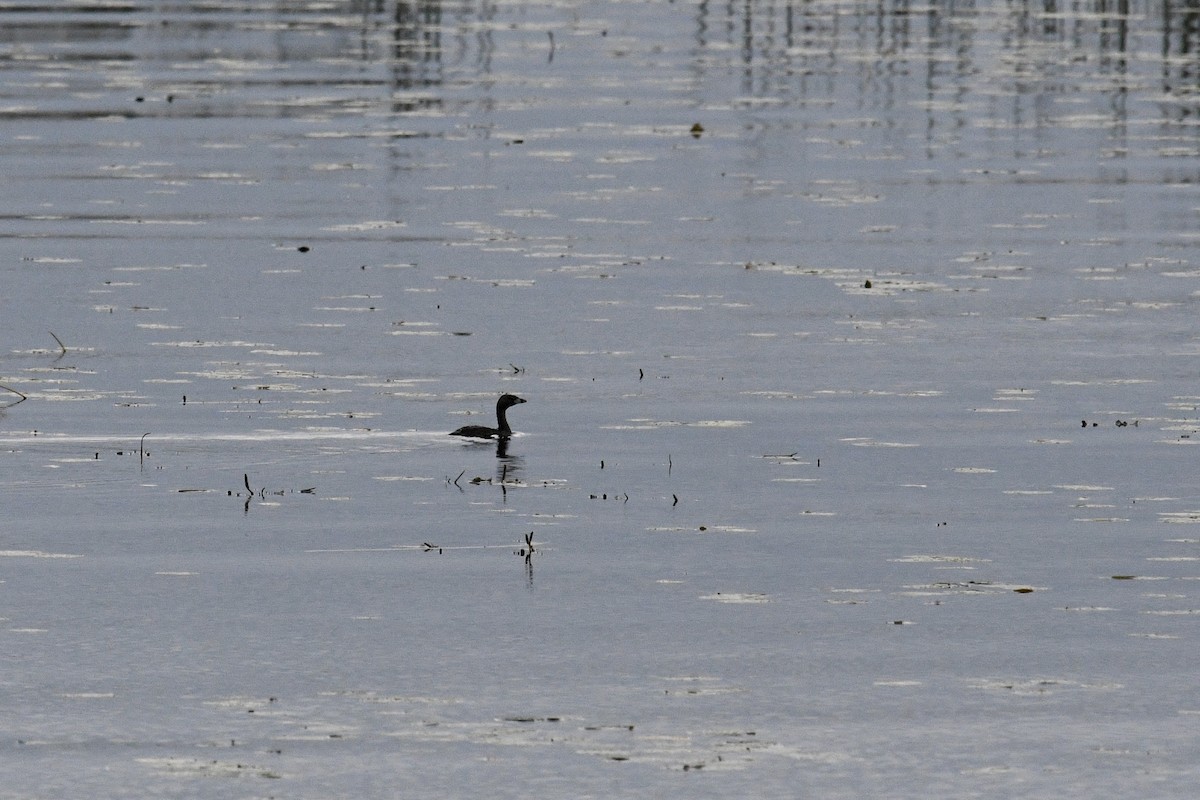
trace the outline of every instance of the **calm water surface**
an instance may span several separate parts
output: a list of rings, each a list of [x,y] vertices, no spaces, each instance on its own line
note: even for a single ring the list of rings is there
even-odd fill
[[[0,241],[0,642],[0,797],[585,797],[1191,797],[1200,760],[1196,679],[1200,497],[1196,488],[1200,183],[1200,17],[1184,3],[656,3],[134,2],[0,8],[0,182],[5,190]],[[505,448],[450,439],[447,430],[486,420],[504,391],[529,399],[509,416],[518,433]]]

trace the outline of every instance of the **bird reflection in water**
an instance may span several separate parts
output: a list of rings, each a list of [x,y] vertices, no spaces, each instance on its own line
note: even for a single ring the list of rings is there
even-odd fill
[[[496,450],[497,466],[497,480],[502,486],[506,483],[519,481],[519,476],[524,468],[524,458],[518,455],[509,455],[508,450],[508,439],[502,439],[497,442]]]

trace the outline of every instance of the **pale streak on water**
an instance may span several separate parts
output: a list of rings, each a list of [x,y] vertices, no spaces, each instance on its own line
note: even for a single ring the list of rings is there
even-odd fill
[[[1191,797],[1198,778],[1197,613],[1197,363],[1200,17],[1181,3],[706,3],[86,2],[0,6],[0,174],[4,193],[0,264],[0,455],[0,798],[93,797]],[[445,431],[480,419],[503,390],[525,395],[507,453],[447,439]]]

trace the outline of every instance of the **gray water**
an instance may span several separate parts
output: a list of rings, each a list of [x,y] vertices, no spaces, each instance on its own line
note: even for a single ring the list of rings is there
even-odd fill
[[[0,180],[4,187],[0,291],[0,797],[1192,797],[1200,763],[1196,680],[1200,495],[1196,487],[1200,177],[1200,16],[1178,4],[639,3],[134,2],[21,5],[0,9]],[[487,422],[501,392],[523,395],[506,448],[447,437],[460,424]]]

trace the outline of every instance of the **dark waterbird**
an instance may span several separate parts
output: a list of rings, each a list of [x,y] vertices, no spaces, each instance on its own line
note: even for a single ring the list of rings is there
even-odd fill
[[[504,394],[498,399],[496,407],[497,427],[493,428],[480,425],[466,425],[454,431],[449,435],[487,439],[504,439],[512,435],[512,430],[506,418],[506,410],[515,405],[526,403],[525,399],[512,394]]]

